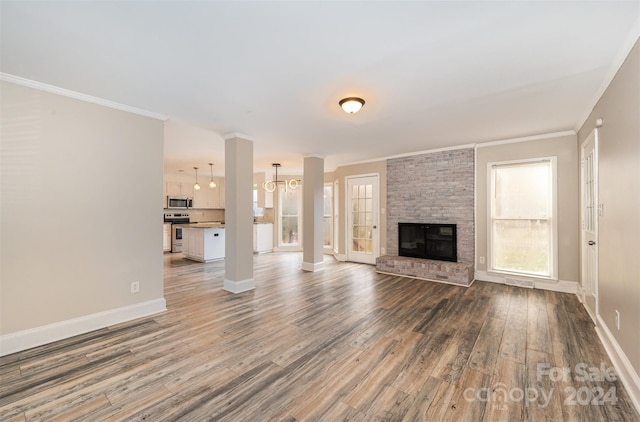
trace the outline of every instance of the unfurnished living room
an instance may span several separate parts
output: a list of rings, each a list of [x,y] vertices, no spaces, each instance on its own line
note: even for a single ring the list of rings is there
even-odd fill
[[[640,1],[133,1],[0,1],[0,421],[640,421]]]

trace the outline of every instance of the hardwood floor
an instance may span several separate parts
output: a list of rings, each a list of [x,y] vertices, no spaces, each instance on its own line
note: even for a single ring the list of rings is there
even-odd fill
[[[582,305],[571,295],[479,282],[468,288],[378,274],[372,266],[337,262],[327,256],[325,270],[309,274],[301,271],[301,253],[274,253],[254,257],[256,290],[235,295],[222,291],[224,262],[196,263],[165,254],[165,294],[169,311],[0,358],[0,420],[173,421],[303,421],[311,420],[504,421],[532,420],[619,421],[639,420],[620,381],[579,379],[582,364],[599,369],[612,366]],[[562,368],[569,368],[572,372],[562,378]]]

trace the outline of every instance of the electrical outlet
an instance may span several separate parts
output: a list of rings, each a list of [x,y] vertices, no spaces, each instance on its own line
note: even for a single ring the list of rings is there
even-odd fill
[[[139,282],[135,281],[137,282],[132,282],[130,288],[132,294],[137,293],[138,293],[140,288],[139,283]]]
[[[485,264],[485,258],[484,256],[480,256],[479,259],[479,263],[481,264]]]
[[[615,310],[615,322],[617,330],[620,330],[620,314],[618,310]]]

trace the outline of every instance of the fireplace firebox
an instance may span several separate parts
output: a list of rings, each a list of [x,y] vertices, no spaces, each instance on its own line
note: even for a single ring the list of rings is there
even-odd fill
[[[400,256],[457,262],[457,232],[455,224],[437,224],[415,223],[398,223],[399,251]]]

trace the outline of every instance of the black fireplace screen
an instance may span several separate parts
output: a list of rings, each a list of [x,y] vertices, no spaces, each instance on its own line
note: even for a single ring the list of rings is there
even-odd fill
[[[399,245],[399,255],[403,256],[448,261],[457,262],[457,247],[456,224],[432,224],[410,223],[398,223]]]

